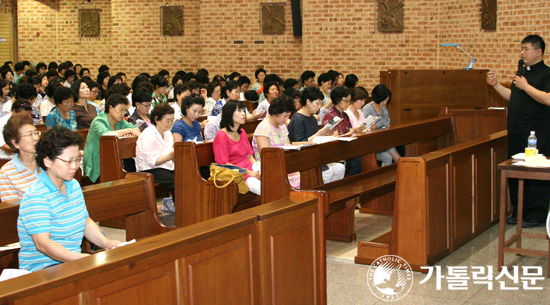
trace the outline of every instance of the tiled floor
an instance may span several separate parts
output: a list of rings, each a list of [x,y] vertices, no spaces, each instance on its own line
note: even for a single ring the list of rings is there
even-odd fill
[[[505,281],[509,287],[519,287],[519,290],[507,291],[500,289],[498,281],[493,280],[493,289],[489,290],[486,284],[474,284],[472,280],[468,280],[468,286],[466,290],[449,290],[447,279],[441,280],[441,289],[436,289],[437,281],[433,275],[425,284],[418,284],[426,277],[423,273],[413,272],[413,286],[406,296],[397,301],[389,302],[378,299],[369,289],[367,282],[367,273],[370,266],[354,264],[354,258],[356,254],[357,242],[347,243],[327,241],[327,273],[328,305],[388,304],[543,304],[550,303],[550,280],[545,278],[536,282],[536,286],[543,287],[543,291],[521,289],[521,279],[519,284],[514,284],[511,280]],[[498,274],[497,265],[498,224],[435,265],[441,266],[442,275],[447,275],[447,266],[492,266],[494,278]],[[390,230],[391,226],[391,217],[356,213],[356,231],[358,240],[368,240],[376,237]],[[523,266],[541,266],[545,276],[547,260],[543,259],[517,256],[508,253],[505,257],[505,264]],[[547,249],[549,243],[539,240],[524,240],[523,247],[542,250]],[[125,240],[125,234],[123,230],[104,228],[110,238]],[[173,223],[173,215],[161,213],[161,217],[166,224]],[[545,233],[545,228],[524,230],[528,232]],[[512,235],[512,226],[507,226],[507,235]],[[471,271],[467,275],[471,277]]]
[[[447,279],[442,279],[440,291],[436,288],[437,281],[433,275],[425,284],[418,284],[426,277],[425,273],[413,272],[414,283],[408,294],[398,301],[390,302],[378,299],[369,289],[367,282],[367,273],[370,266],[355,264],[353,260],[356,254],[357,243],[346,243],[327,241],[327,252],[328,304],[332,305],[371,304],[513,304],[544,304],[550,303],[550,281],[546,277],[542,280],[536,282],[536,286],[543,287],[543,291],[527,290],[522,289],[521,278],[519,284],[514,284],[511,280],[505,281],[509,287],[520,287],[515,291],[505,291],[499,288],[499,281],[493,280],[493,289],[489,290],[486,284],[474,284],[473,280],[469,280],[467,290],[449,290]],[[447,275],[447,266],[493,266],[493,278],[498,275],[497,266],[498,224],[435,265],[441,266],[442,275]],[[391,230],[391,217],[356,213],[356,231],[358,240],[369,240]],[[517,256],[505,254],[505,262],[511,269],[511,265],[526,266],[541,266],[545,276],[547,260],[543,259]],[[541,250],[548,250],[548,242],[540,240],[527,239],[523,241],[523,247]],[[544,228],[524,230],[525,232],[544,233]],[[507,226],[507,237],[512,234],[513,226]],[[473,276],[468,271],[468,276]]]

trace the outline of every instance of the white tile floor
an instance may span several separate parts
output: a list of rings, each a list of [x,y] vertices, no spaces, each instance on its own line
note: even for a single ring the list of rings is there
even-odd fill
[[[543,287],[542,291],[521,289],[521,283],[517,284],[507,281],[508,286],[520,287],[517,291],[505,291],[499,288],[498,280],[493,281],[494,288],[490,291],[486,285],[474,284],[472,280],[468,281],[467,290],[449,290],[447,281],[443,279],[441,283],[441,289],[437,289],[435,276],[423,284],[418,284],[426,277],[423,273],[413,272],[414,282],[412,287],[408,294],[399,301],[389,302],[378,299],[369,289],[367,283],[367,273],[370,266],[354,264],[354,259],[357,249],[357,242],[347,243],[327,241],[327,284],[328,304],[332,305],[387,304],[537,304],[550,304],[550,281],[546,277],[540,281],[536,282],[536,286]],[[447,266],[493,266],[494,278],[498,273],[497,266],[498,224],[485,233],[456,251],[436,264],[441,266],[442,275],[447,275]],[[391,230],[391,217],[377,215],[356,213],[356,231],[358,240],[369,240]],[[505,264],[523,266],[541,266],[545,276],[547,260],[545,259],[516,256],[508,253],[505,257]],[[542,250],[547,249],[549,243],[539,240],[524,240],[523,247]],[[104,228],[110,238],[125,240],[125,234],[124,230]],[[528,232],[545,233],[545,228],[524,230]],[[507,226],[507,235],[512,235],[512,226]],[[168,223],[172,221],[169,215],[162,215]]]

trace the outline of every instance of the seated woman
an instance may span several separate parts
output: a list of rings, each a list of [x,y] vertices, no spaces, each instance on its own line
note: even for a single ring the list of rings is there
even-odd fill
[[[168,102],[174,109],[175,113],[174,114],[174,120],[176,121],[182,119],[185,113],[186,112],[182,109],[184,108],[183,101],[186,97],[190,96],[192,93],[191,87],[186,84],[181,84],[176,86],[173,90],[174,94],[176,98],[173,102]]]
[[[99,114],[92,122],[88,133],[84,150],[84,162],[85,160],[84,172],[94,184],[98,180],[100,173],[100,137],[108,132],[114,133],[118,136],[132,135],[137,136],[141,135],[139,129],[124,119],[127,107],[129,103],[125,95],[113,94],[107,98],[105,111]]]
[[[12,104],[11,113],[3,116],[0,119],[0,132],[4,133],[3,132],[4,127],[7,123],[11,116],[18,113],[21,113],[25,115],[30,116],[32,109],[32,107],[29,101],[25,99],[17,99]],[[12,159],[14,155],[14,152],[7,143],[4,142],[4,137],[0,137],[0,159]]]
[[[46,87],[45,90],[45,95],[42,100],[39,107],[41,115],[45,118],[55,106],[55,104],[53,99],[54,93],[55,95],[55,90],[63,86],[60,80],[62,80],[59,78],[53,78]]]
[[[99,113],[99,108],[94,102],[90,101],[90,90],[85,80],[80,79],[75,81],[71,86],[71,90],[72,89],[77,99],[73,107],[73,110],[75,113],[77,121],[77,129],[85,129],[90,128],[92,122]]]
[[[30,186],[20,204],[19,215],[17,225],[21,248],[19,255],[19,267],[32,272],[64,262],[75,260],[90,255],[81,253],[81,245],[83,236],[92,243],[104,249],[112,249],[119,245],[119,241],[107,239],[100,231],[96,223],[89,217],[80,185],[73,177],[79,166],[81,159],[79,148],[82,140],[77,134],[61,126],[56,126],[46,132],[44,136],[36,145],[36,160],[41,170],[35,182]]]
[[[320,129],[314,114],[318,112],[321,106],[324,96],[322,92],[317,88],[312,86],[304,88],[300,102],[302,106],[299,111],[292,115],[291,121],[288,127],[290,141],[295,142],[311,142],[316,136],[329,136],[334,133],[327,128],[322,128]],[[334,181],[342,179],[345,174],[345,167],[343,164],[335,162],[322,167],[322,174],[324,183],[328,183]]]
[[[288,131],[285,123],[289,118],[291,114],[295,111],[295,107],[290,97],[284,95],[271,101],[269,108],[270,116],[260,122],[256,128],[252,142],[254,156],[257,161],[261,161],[261,149],[268,147],[280,147],[286,145],[290,145],[290,141],[288,135]],[[298,189],[300,188],[300,176],[299,172],[288,174],[289,181],[292,187]]]
[[[11,149],[17,152],[12,159],[0,168],[0,200],[3,201],[18,199],[22,199],[29,186],[36,180],[38,169],[35,155],[36,151],[35,146],[39,139],[41,134],[33,124],[32,120],[28,114],[13,114],[4,127],[3,134],[4,139]]]
[[[203,139],[201,134],[202,126],[208,122],[206,120],[200,123],[196,120],[201,116],[205,102],[203,98],[195,94],[194,94],[185,98],[182,103],[182,111],[186,114],[182,119],[175,122],[172,128],[173,138],[174,136],[174,142],[186,142],[190,140],[202,141]]]
[[[391,92],[384,84],[379,84],[372,90],[372,97],[373,101],[363,107],[362,111],[364,116],[367,117],[370,115],[381,118],[370,128],[373,129],[390,128],[390,120],[388,111],[386,107],[389,103],[391,99]],[[382,162],[381,166],[386,166],[392,164],[392,160],[397,162],[400,157],[399,153],[396,151],[395,146],[384,151],[376,153],[376,159]]]
[[[362,87],[356,87],[351,90],[351,101],[347,109],[345,112],[348,116],[350,120],[352,128],[358,127],[365,122],[365,118],[361,110],[365,104],[365,102],[369,95],[368,94],[367,90]]]
[[[128,118],[128,122],[134,125],[139,128],[142,133],[147,127],[151,125],[150,115],[149,114],[152,103],[152,92],[146,88],[140,88],[136,92],[132,93],[132,102],[135,109],[132,115]],[[139,120],[143,121],[138,124]]]
[[[244,124],[246,120],[245,104],[241,101],[235,100],[229,100],[223,108],[221,120],[220,124],[221,130],[217,133],[213,143],[213,149],[215,157],[215,162],[221,164],[231,164],[246,169],[245,181],[251,192],[260,196],[261,188],[260,175],[258,171],[252,171],[252,165],[257,162],[253,156],[253,151],[245,131],[240,126]]]
[[[165,94],[168,84],[169,84],[167,80],[163,77],[158,75],[154,75],[151,79],[151,83],[153,84],[154,88],[154,90],[152,94],[152,105],[154,108],[157,104],[162,103],[166,103],[168,102],[167,98]]]
[[[152,125],[144,130],[139,137],[136,144],[136,171],[147,172],[151,173],[154,177],[155,182],[159,183],[174,195],[174,151],[173,147],[174,139],[170,130],[174,122],[174,109],[166,103],[160,103],[151,110],[151,121]]]
[[[207,85],[207,100],[205,101],[204,114],[207,115],[211,115],[214,105],[220,100],[222,87],[220,83],[216,82],[212,82]]]
[[[75,113],[72,109],[74,105],[74,98],[73,91],[70,89],[65,87],[61,87],[57,89],[56,88],[53,98],[56,105],[50,112],[46,118],[45,126],[49,129],[56,125],[65,127],[73,131],[77,130],[77,122]]]
[[[332,90],[330,95],[332,104],[334,105],[325,115],[323,119],[323,125],[325,125],[333,118],[337,116],[344,120],[336,126],[339,136],[345,137],[348,136],[354,136],[360,133],[364,130],[364,126],[359,126],[355,128],[352,127],[349,117],[344,111],[348,108],[351,98],[350,91],[344,87],[337,87]],[[348,174],[351,176],[361,173],[361,158],[359,157],[346,160],[346,169],[348,170]]]

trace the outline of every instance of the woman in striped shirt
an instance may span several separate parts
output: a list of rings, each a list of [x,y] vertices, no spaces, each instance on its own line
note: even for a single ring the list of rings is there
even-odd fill
[[[16,152],[15,156],[0,169],[0,199],[3,201],[18,199],[22,199],[23,195],[31,184],[36,180],[38,169],[35,154],[36,152],[35,147],[40,137],[40,133],[33,124],[32,118],[27,113],[14,113],[10,118],[4,127],[3,134],[6,143]]]

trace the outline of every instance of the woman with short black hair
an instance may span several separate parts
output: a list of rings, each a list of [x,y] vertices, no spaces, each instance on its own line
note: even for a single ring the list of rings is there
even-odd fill
[[[151,83],[153,84],[154,88],[154,90],[152,94],[153,101],[152,103],[152,107],[154,107],[158,104],[163,103],[167,103],[168,101],[166,95],[165,95],[168,84],[169,84],[167,80],[163,77],[158,75],[154,75],[151,79]]]
[[[63,126],[73,131],[77,130],[77,121],[75,113],[72,109],[74,106],[74,94],[72,90],[65,87],[61,87],[56,90],[54,94],[54,101],[56,105],[50,112],[46,118],[45,123],[46,127],[49,129],[55,126]]]

